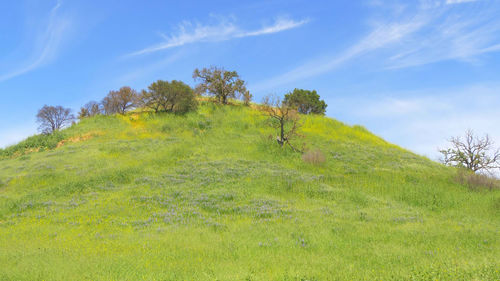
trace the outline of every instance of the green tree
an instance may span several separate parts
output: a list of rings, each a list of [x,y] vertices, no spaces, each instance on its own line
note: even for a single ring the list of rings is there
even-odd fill
[[[296,107],[299,113],[306,114],[320,114],[324,115],[326,110],[327,105],[324,100],[320,100],[320,97],[315,90],[309,91],[311,90],[298,89],[296,88],[291,92],[285,95],[284,102],[291,106]]]
[[[140,104],[141,105],[156,112],[164,111],[165,112],[184,113],[195,109],[197,105],[196,97],[192,88],[188,85],[180,81],[175,80],[169,81],[158,80],[149,86],[147,91],[143,90],[139,98]]]
[[[240,77],[236,71],[227,71],[222,68],[218,68],[213,66],[209,68],[204,68],[201,70],[195,69],[193,73],[193,78],[196,80],[200,80],[200,84],[196,85],[196,92],[200,94],[207,93],[216,97],[218,101],[224,104],[227,104],[229,98],[236,98],[245,93],[246,91],[245,82]]]

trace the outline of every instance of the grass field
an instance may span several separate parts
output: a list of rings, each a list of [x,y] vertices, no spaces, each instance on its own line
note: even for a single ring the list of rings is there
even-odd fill
[[[351,127],[332,119],[316,116],[303,116],[301,131],[309,148],[321,150],[327,161],[316,165],[304,162],[300,154],[277,146],[273,140],[276,133],[258,111],[242,106],[220,106],[205,102],[197,112],[181,116],[165,114],[130,114],[126,116],[100,116],[87,119],[51,137],[34,137],[1,152],[0,169],[0,280],[500,280],[500,191],[473,191],[454,182],[456,171],[388,143],[359,126]]]

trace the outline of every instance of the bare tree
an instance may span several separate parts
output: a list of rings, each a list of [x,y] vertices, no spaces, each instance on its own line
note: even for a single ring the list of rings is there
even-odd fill
[[[254,96],[250,93],[251,92],[247,90],[242,94],[242,98],[245,106],[249,106],[251,101],[253,97]]]
[[[467,130],[464,137],[452,137],[450,140],[451,148],[440,150],[440,152],[443,156],[442,162],[447,165],[453,166],[462,167],[474,172],[491,172],[491,170],[500,168],[500,149],[495,150],[493,146],[494,144],[488,135],[486,135],[482,138],[475,136],[472,130]]]
[[[288,145],[295,151],[302,152],[293,146],[290,142],[293,138],[300,136],[297,131],[299,127],[298,121],[300,117],[296,109],[292,107],[287,104],[279,97],[275,95],[269,95],[264,97],[262,103],[263,103],[262,110],[268,116],[273,120],[272,125],[275,128],[279,129],[279,134],[277,137],[277,141],[279,145],[283,147],[286,143]]]
[[[42,133],[46,134],[50,134],[60,129],[69,124],[74,120],[74,116],[71,113],[71,109],[60,106],[49,106],[45,105],[38,111],[37,118],[37,122],[40,124],[39,129]]]
[[[102,114],[102,110],[101,106],[98,102],[94,101],[90,101],[82,107],[81,108],[78,114],[78,119],[81,119],[87,117],[92,117],[97,115]]]
[[[127,86],[121,88],[117,91],[110,91],[107,96],[103,99],[102,104],[105,114],[116,114],[114,113],[124,114],[130,109],[134,107],[137,101],[138,96],[137,92],[133,89]]]
[[[202,81],[197,85],[195,90],[198,94],[207,93],[216,97],[218,101],[224,104],[227,104],[229,98],[235,98],[246,92],[245,82],[241,79],[236,71],[227,71],[222,68],[218,68],[213,66],[209,68],[204,68],[201,70],[195,69],[193,73],[193,79]]]

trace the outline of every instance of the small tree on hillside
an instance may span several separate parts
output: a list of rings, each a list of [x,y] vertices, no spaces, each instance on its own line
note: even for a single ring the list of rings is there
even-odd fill
[[[458,137],[454,137],[450,139],[451,147],[440,151],[443,156],[442,162],[447,165],[465,168],[473,172],[490,172],[491,170],[500,168],[500,149],[495,150],[493,146],[494,144],[488,135],[486,135],[482,138],[475,136],[472,130],[467,130],[465,134],[464,138]]]
[[[311,90],[295,89],[293,91],[285,95],[285,100],[283,101],[291,106],[296,107],[299,113],[306,114],[320,114],[324,115],[326,110],[327,105],[324,100],[320,100],[320,97],[315,90],[309,91]]]
[[[229,98],[236,98],[240,95],[246,92],[245,82],[241,79],[236,71],[227,71],[222,68],[218,68],[213,66],[209,68],[204,68],[201,70],[195,69],[193,73],[193,78],[200,81],[196,88],[196,92],[200,94],[207,93],[216,97],[218,101],[224,104],[227,104]]]
[[[265,114],[271,118],[273,122],[271,123],[273,127],[279,129],[279,134],[276,139],[279,145],[283,147],[286,144],[290,146],[294,151],[301,151],[293,146],[290,142],[293,139],[300,136],[297,131],[299,126],[298,122],[299,120],[299,115],[294,107],[292,107],[287,104],[279,97],[275,95],[269,95],[264,98],[262,102],[263,104],[262,109]]]
[[[78,119],[82,119],[88,117],[92,117],[97,115],[102,114],[102,109],[100,104],[94,101],[90,101],[82,107],[81,108],[78,114]]]
[[[116,114],[114,113],[125,114],[129,110],[134,107],[138,96],[137,92],[133,89],[127,86],[121,88],[117,91],[110,91],[107,96],[103,99],[102,104],[105,114]]]
[[[141,106],[151,109],[155,112],[165,111],[166,112],[184,113],[196,108],[197,103],[194,92],[190,86],[180,81],[173,80],[172,82],[158,80],[150,85],[147,91],[143,90],[139,98]]]
[[[71,124],[75,117],[71,113],[71,109],[60,106],[50,106],[44,105],[38,112],[37,116],[37,121],[40,125],[39,124],[39,129],[42,133],[46,134],[50,134],[62,128],[67,125]]]
[[[253,97],[253,95],[249,92],[251,91],[247,90],[243,93],[242,97],[244,104],[244,105],[249,106],[251,101]]]

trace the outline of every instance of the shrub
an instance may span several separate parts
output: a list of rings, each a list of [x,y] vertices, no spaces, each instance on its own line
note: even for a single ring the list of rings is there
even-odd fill
[[[500,189],[500,180],[483,174],[477,174],[462,168],[457,170],[456,181],[462,185],[466,185],[469,189],[474,190],[482,190],[486,189],[491,190],[496,189]]]
[[[323,153],[319,150],[315,150],[313,151],[309,151],[303,154],[302,156],[302,160],[307,163],[315,165],[319,165],[324,163],[326,160],[326,159]]]
[[[65,133],[60,131],[56,131],[49,135],[44,134],[36,135],[29,137],[25,140],[15,145],[8,147],[3,150],[0,150],[0,157],[6,157],[19,156],[23,154],[35,151],[42,151],[48,149],[52,149],[56,148],[59,142],[65,139]]]

